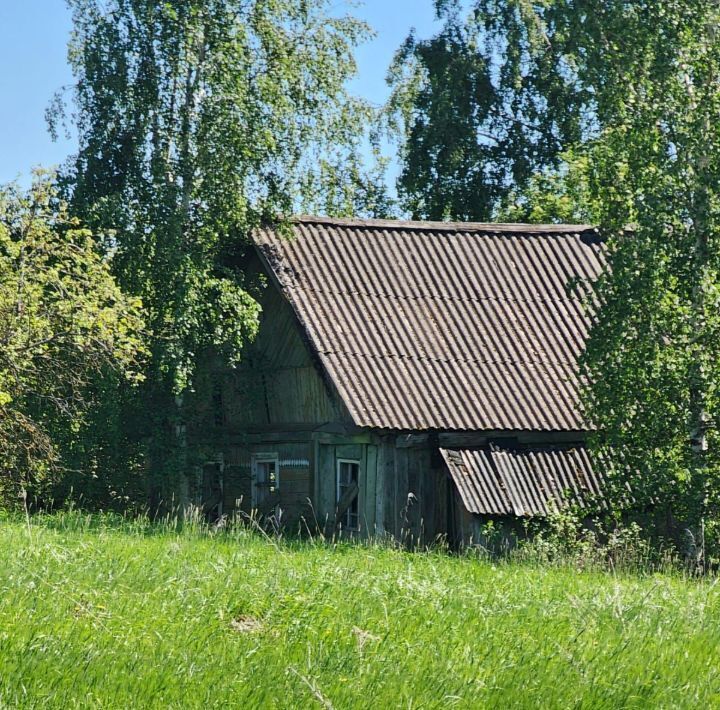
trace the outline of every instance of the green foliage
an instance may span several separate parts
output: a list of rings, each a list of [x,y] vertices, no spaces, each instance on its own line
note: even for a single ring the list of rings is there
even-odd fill
[[[0,504],[11,502],[22,488],[31,495],[43,494],[56,473],[62,447],[81,435],[84,417],[92,405],[92,383],[111,371],[134,383],[141,379],[140,368],[143,349],[139,299],[123,295],[111,274],[111,263],[100,254],[92,234],[68,214],[66,205],[58,200],[52,177],[38,174],[27,193],[12,185],[0,188],[0,471]]]
[[[716,701],[719,673],[716,657],[720,636],[720,589],[713,579],[694,581],[671,575],[615,575],[530,565],[482,563],[472,559],[433,553],[411,554],[378,545],[335,545],[275,542],[241,528],[221,534],[179,525],[65,514],[31,521],[29,535],[24,523],[0,522],[0,705],[19,708],[116,707],[367,707],[369,700],[377,707],[709,707]]]
[[[528,526],[527,536],[519,541],[517,548],[510,553],[513,560],[551,566],[572,566],[579,569],[620,571],[647,574],[657,570],[684,569],[692,573],[696,571],[694,559],[688,555],[681,556],[680,551],[671,543],[658,539],[651,540],[647,532],[636,521],[626,525],[595,519],[590,522],[584,520],[577,510],[557,511],[545,520],[535,521]]]
[[[301,195],[300,210],[307,214],[311,214],[344,217],[367,217],[381,219],[391,219],[396,217],[396,200],[388,193],[386,175],[389,159],[382,156],[379,144],[379,137],[374,126],[368,138],[373,158],[373,164],[368,168],[363,167],[363,161],[359,153],[354,151],[354,161],[349,161],[344,158],[334,163],[326,159],[319,159],[315,170],[310,171],[301,178]],[[375,124],[377,120],[373,115],[372,119]]]
[[[167,378],[179,392],[190,384],[197,354],[208,345],[224,349],[232,364],[257,328],[258,307],[247,292],[241,265],[250,232],[262,222],[290,213],[303,196],[299,187],[325,156],[325,175],[332,184],[344,158],[351,161],[369,109],[346,95],[344,86],[355,70],[353,47],[369,33],[365,25],[353,19],[329,17],[327,1],[256,0],[249,2],[185,0],[159,4],[153,0],[72,0],[75,33],[69,50],[76,81],[74,95],[81,151],[65,175],[73,210],[105,234],[106,249],[115,252],[114,270],[123,289],[143,297],[152,334],[154,379]]]
[[[561,151],[581,138],[583,123],[580,110],[582,94],[564,64],[556,60],[551,39],[529,20],[533,8],[503,0],[478,0],[470,17],[463,19],[458,1],[436,2],[438,16],[445,23],[439,34],[428,40],[419,40],[411,34],[396,55],[388,79],[394,91],[386,109],[391,131],[400,143],[402,170],[397,186],[402,203],[415,218],[474,220],[491,220],[512,192],[522,188],[534,174],[558,165]]]
[[[358,160],[373,114],[368,106],[348,95],[345,85],[355,72],[354,49],[369,33],[367,26],[351,17],[339,16],[329,0],[180,0],[158,4],[156,0],[70,0],[75,28],[68,52],[76,80],[72,92],[72,113],[79,137],[79,154],[64,167],[63,182],[72,211],[93,227],[112,262],[113,272],[125,292],[142,298],[147,320],[151,357],[144,371],[147,380],[136,396],[114,386],[109,395],[120,402],[117,413],[122,427],[106,427],[98,420],[97,439],[108,456],[99,467],[114,471],[146,455],[147,470],[176,477],[188,466],[182,443],[198,366],[213,352],[224,365],[235,366],[258,327],[257,285],[245,274],[252,231],[264,222],[277,222],[299,209],[344,214],[361,210],[385,214],[391,207],[382,187],[382,165],[376,173],[363,171]],[[49,116],[54,130],[61,126],[63,97],[58,97]],[[110,450],[119,444],[124,453],[113,459]],[[137,436],[137,447],[127,446]]]
[[[537,173],[531,176],[526,183],[511,190],[496,215],[496,219],[501,222],[511,222],[545,224],[557,223],[598,225],[600,217],[600,209],[597,195],[592,192],[590,185],[590,166],[588,158],[579,147],[577,152],[569,151],[561,155],[562,163],[558,168]]]
[[[608,238],[609,271],[597,283],[597,320],[588,344],[584,364],[590,386],[585,393],[588,418],[599,429],[596,443],[614,467],[621,492],[628,481],[637,503],[663,502],[698,534],[703,517],[720,515],[720,449],[718,445],[720,362],[720,205],[716,188],[720,174],[720,138],[716,118],[720,97],[720,51],[715,36],[719,18],[716,2],[678,2],[664,3],[595,3],[586,14],[564,7],[573,40],[564,50],[572,55],[579,80],[591,88],[599,133],[585,148],[589,157],[591,188],[600,209],[599,222]]]
[[[580,118],[574,144],[567,142],[573,131],[556,133],[565,150],[551,155],[557,164],[535,165],[533,178],[515,176],[498,213],[505,219],[596,222],[606,239],[609,268],[596,285],[588,306],[596,319],[582,364],[587,385],[583,399],[589,423],[596,428],[595,447],[614,475],[617,508],[626,505],[628,483],[637,507],[663,502],[679,526],[690,525],[695,536],[709,532],[709,521],[720,519],[720,384],[720,204],[717,187],[720,177],[720,134],[717,117],[720,106],[720,47],[717,41],[718,7],[714,1],[637,2],[528,2],[521,0],[499,3],[477,1],[475,20],[493,37],[506,37],[512,76],[520,96],[532,88],[551,109],[559,103]],[[444,191],[441,176],[426,180],[428,190]],[[440,125],[437,119],[428,123],[413,105],[424,126]],[[528,112],[518,109],[511,114],[524,121]],[[559,83],[544,81],[542,77],[560,77]]]

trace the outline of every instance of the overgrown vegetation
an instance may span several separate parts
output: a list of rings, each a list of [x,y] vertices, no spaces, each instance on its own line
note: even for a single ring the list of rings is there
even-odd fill
[[[595,223],[607,241],[608,268],[585,299],[594,322],[582,364],[585,381],[583,403],[588,424],[596,431],[592,447],[612,474],[608,497],[616,514],[627,507],[629,487],[636,507],[663,506],[677,532],[684,528],[715,553],[720,547],[717,521],[720,515],[720,399],[718,392],[720,353],[720,205],[717,188],[720,171],[720,135],[717,118],[720,95],[719,9],[713,0],[660,2],[544,2],[473,0],[467,18],[456,0],[436,0],[435,6],[446,27],[430,41],[409,40],[395,62],[393,110],[402,116],[400,193],[414,214],[444,218],[495,217],[548,221],[575,220]],[[467,206],[474,199],[478,212]]]
[[[99,384],[108,377],[126,380],[130,386],[142,379],[143,323],[140,299],[124,295],[112,275],[110,261],[103,257],[91,232],[69,214],[66,204],[59,200],[52,176],[37,174],[31,189],[24,191],[13,185],[0,189],[0,505],[18,503],[20,495],[34,499],[47,494],[64,462],[63,455],[83,438],[85,421],[96,404]]]
[[[150,356],[143,369],[144,385],[131,391],[118,384],[109,398],[116,406],[103,409],[88,437],[123,444],[105,447],[101,468],[123,476],[141,458],[151,481],[148,491],[153,502],[170,498],[193,463],[183,432],[193,418],[192,398],[197,367],[211,348],[220,362],[234,366],[258,329],[258,285],[244,272],[251,231],[264,222],[276,222],[300,209],[342,214],[386,209],[374,171],[365,170],[358,155],[373,113],[366,103],[349,95],[345,87],[356,71],[354,50],[369,34],[369,27],[354,18],[336,13],[329,0],[251,0],[180,0],[162,3],[152,0],[71,0],[74,30],[68,51],[75,84],[57,96],[48,113],[51,130],[60,130],[64,114],[76,125],[80,148],[62,169],[60,184],[73,213],[91,226],[105,252],[113,255],[111,270],[124,292],[143,299]],[[78,468],[94,462],[77,457]]]
[[[172,520],[154,526],[145,520],[65,514],[0,523],[0,705],[11,707],[339,707],[528,707],[706,707],[717,703],[720,681],[715,651],[720,643],[720,589],[713,578],[691,580],[673,574],[635,575],[521,563],[493,563],[435,553],[408,553],[383,545],[275,541],[243,528],[216,533]]]
[[[63,168],[58,186],[43,178],[26,194],[11,185],[0,194],[0,506],[16,506],[23,491],[41,503],[74,492],[89,506],[127,510],[170,499],[193,462],[184,433],[192,416],[197,367],[209,350],[232,367],[258,329],[258,285],[245,272],[249,233],[258,225],[302,209],[332,214],[385,215],[392,211],[381,165],[363,165],[362,153],[375,112],[346,92],[355,70],[354,50],[370,30],[352,17],[339,16],[328,0],[177,0],[71,0],[74,28],[69,55],[76,82],[48,111],[52,131],[61,128],[65,98],[79,134],[79,151]],[[420,218],[592,221],[606,238],[609,268],[597,284],[586,284],[587,304],[595,320],[583,359],[585,415],[595,431],[593,444],[610,476],[610,516],[619,521],[629,501],[639,510],[661,510],[676,542],[685,535],[701,564],[720,555],[720,202],[716,188],[720,179],[720,52],[717,37],[720,14],[715,0],[674,0],[670,2],[472,0],[467,17],[459,0],[434,0],[443,28],[431,39],[407,38],[389,73],[393,92],[384,114],[402,166],[397,190],[404,210]]]

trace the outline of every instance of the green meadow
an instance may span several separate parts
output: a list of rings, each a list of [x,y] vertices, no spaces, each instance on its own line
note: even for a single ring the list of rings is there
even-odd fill
[[[705,707],[720,705],[720,590],[715,579],[693,580],[678,574],[619,574],[519,563],[495,563],[437,552],[411,553],[378,544],[332,544],[320,541],[278,541],[245,529],[215,533],[201,528],[69,513],[0,522],[0,708],[202,708],[227,707],[298,708],[417,708],[540,707],[544,708]]]

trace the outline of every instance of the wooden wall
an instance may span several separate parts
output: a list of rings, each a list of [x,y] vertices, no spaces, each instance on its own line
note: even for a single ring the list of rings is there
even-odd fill
[[[276,453],[280,461],[279,503],[285,522],[294,527],[302,516],[312,519],[312,510],[308,502],[313,496],[313,479],[315,447],[311,432],[330,423],[344,423],[346,415],[344,408],[336,402],[304,340],[291,307],[275,287],[268,284],[261,299],[262,313],[258,337],[243,350],[241,363],[235,368],[221,367],[219,358],[210,353],[204,356],[197,381],[196,394],[188,404],[190,426],[188,430],[189,437],[198,453],[198,471],[203,471],[206,461],[223,460],[223,514],[250,513],[252,495],[251,462],[254,453]],[[196,502],[201,503],[203,486],[200,481],[190,488],[196,492]]]
[[[321,371],[304,340],[291,307],[280,293],[271,285],[264,290],[259,332],[256,340],[245,347],[239,365],[233,369],[222,366],[220,358],[209,351],[202,357],[196,383],[196,395],[188,402],[194,437],[198,440],[216,439],[219,434],[237,434],[252,430],[280,430],[296,427],[312,429],[331,422],[349,422],[349,416],[344,406],[337,402],[331,388],[321,375]]]
[[[383,510],[383,526],[385,531],[412,546],[430,544],[447,533],[447,486],[446,475],[430,444],[413,447],[399,446],[396,436],[389,436],[383,440],[379,456],[380,466],[378,476],[378,504]]]
[[[259,333],[255,342],[247,348],[239,368],[224,373],[222,388],[226,426],[232,429],[272,425],[279,426],[305,424],[319,425],[343,419],[341,409],[332,398],[327,385],[323,380],[302,336],[290,306],[275,288],[269,286],[265,293]]]
[[[333,519],[337,499],[336,468],[338,459],[352,459],[360,462],[360,488],[361,534],[372,536],[390,535],[412,546],[429,544],[446,535],[448,518],[448,495],[447,475],[428,443],[418,447],[399,447],[396,435],[379,436],[372,433],[353,437],[328,436],[316,438],[318,469],[315,490],[316,508],[324,523]]]
[[[225,446],[223,452],[224,467],[222,472],[223,486],[223,514],[232,517],[238,515],[248,517],[251,513],[252,489],[252,459],[254,454],[270,454],[277,455],[279,466],[279,484],[276,502],[282,512],[281,523],[291,528],[297,528],[303,519],[310,520],[312,516],[310,502],[312,495],[311,487],[313,460],[313,446],[309,436],[303,438],[290,434],[286,440],[256,440],[250,443]],[[274,515],[275,510],[267,512]]]
[[[222,459],[223,514],[250,513],[252,487],[251,464],[253,453],[277,453],[280,460],[279,503],[285,523],[295,528],[303,516],[309,528],[334,521],[337,502],[337,459],[350,459],[360,461],[359,499],[361,535],[391,535],[412,545],[426,545],[448,532],[448,479],[437,458],[437,443],[426,435],[406,436],[355,431],[345,406],[337,400],[332,386],[324,380],[321,368],[306,343],[290,305],[274,286],[268,285],[261,300],[263,311],[258,338],[244,350],[241,364],[232,370],[218,366],[219,359],[208,354],[198,379],[197,395],[191,403],[193,423],[188,436],[197,444],[208,461]]]

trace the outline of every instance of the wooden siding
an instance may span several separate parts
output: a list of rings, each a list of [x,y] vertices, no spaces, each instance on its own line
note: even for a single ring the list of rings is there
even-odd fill
[[[261,303],[263,309],[257,339],[243,350],[240,364],[235,368],[224,368],[210,352],[202,358],[203,364],[196,381],[197,394],[190,403],[192,413],[191,434],[197,442],[214,441],[223,436],[255,430],[282,430],[289,427],[302,427],[310,430],[331,422],[345,422],[349,418],[342,404],[338,404],[320,373],[301,334],[291,307],[276,288],[270,285],[264,291]]]
[[[304,441],[263,441],[246,445],[236,445],[227,447],[223,453],[225,463],[223,473],[223,514],[230,516],[238,515],[247,517],[251,514],[253,475],[252,466],[253,454],[269,454],[276,455],[279,463],[279,483],[277,503],[282,511],[281,522],[291,527],[296,527],[301,524],[301,519],[311,520],[312,516],[310,504],[311,492],[311,468],[313,464],[313,445],[308,439]]]
[[[222,511],[225,516],[250,515],[252,506],[253,455],[260,453],[278,455],[280,488],[275,499],[282,513],[282,523],[297,530],[302,518],[310,529],[318,515],[309,501],[315,497],[316,475],[316,442],[312,437],[313,431],[327,424],[343,425],[347,418],[346,412],[336,403],[302,336],[292,309],[279,290],[270,283],[265,289],[261,300],[262,312],[258,337],[243,350],[241,365],[232,369],[220,367],[218,359],[208,352],[197,381],[197,393],[191,405],[194,416],[189,435],[200,452],[199,480],[191,486],[191,497],[203,504],[203,473],[207,467],[202,461],[222,460]],[[335,473],[333,468],[329,481],[334,502]]]
[[[257,339],[246,351],[242,364],[237,370],[227,373],[223,393],[227,399],[225,406],[227,425],[232,429],[250,426],[301,424],[319,425],[340,419],[340,413],[318,371],[307,347],[301,337],[291,308],[275,288],[268,287],[263,298],[263,314]]]
[[[428,445],[410,448],[397,447],[396,436],[386,436],[378,447],[377,460],[376,509],[382,512],[382,517],[378,516],[378,527],[393,536],[406,542],[412,546],[429,544],[447,533],[447,490],[446,475],[434,459],[432,447]]]

